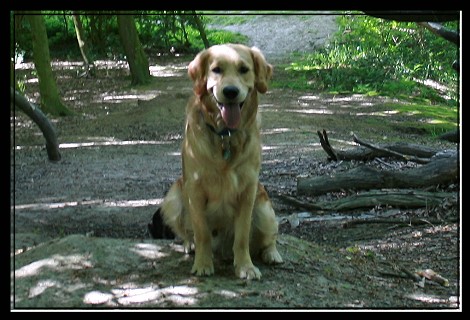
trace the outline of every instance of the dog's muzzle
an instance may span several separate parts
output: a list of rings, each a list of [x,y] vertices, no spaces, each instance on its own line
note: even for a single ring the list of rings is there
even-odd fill
[[[222,91],[224,96],[228,102],[223,103],[218,100],[215,94],[213,95],[217,103],[217,105],[221,112],[221,115],[224,121],[226,126],[230,129],[235,129],[239,126],[241,119],[241,110],[245,101],[239,102],[230,102],[236,99],[239,94],[239,89],[235,86],[226,86]]]

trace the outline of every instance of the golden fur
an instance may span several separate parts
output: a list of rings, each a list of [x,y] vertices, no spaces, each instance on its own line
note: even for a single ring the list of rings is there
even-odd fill
[[[189,65],[188,73],[194,84],[194,95],[187,105],[185,134],[182,146],[182,157],[183,175],[172,186],[165,198],[161,208],[163,220],[180,237],[185,241],[185,247],[188,251],[192,243],[195,248],[195,258],[191,273],[198,275],[210,275],[214,273],[212,253],[215,251],[226,257],[233,257],[236,277],[259,280],[261,273],[253,263],[251,257],[260,256],[266,264],[281,263],[282,259],[276,247],[278,224],[267,193],[258,180],[261,161],[261,146],[258,116],[258,93],[266,93],[267,84],[272,74],[272,68],[258,49],[236,44],[215,45],[200,52]]]

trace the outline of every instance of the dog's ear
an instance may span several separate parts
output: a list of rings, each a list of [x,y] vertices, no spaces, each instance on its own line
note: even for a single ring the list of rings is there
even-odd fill
[[[252,47],[251,50],[252,58],[254,63],[255,73],[255,86],[257,90],[261,93],[265,93],[268,88],[268,81],[271,79],[273,71],[273,66],[267,62],[264,56],[261,52],[257,47]]]
[[[199,96],[203,95],[207,90],[207,74],[206,76],[207,68],[207,62],[209,54],[207,49],[197,54],[193,61],[189,64],[188,69],[188,74],[191,79],[194,83],[194,92]]]

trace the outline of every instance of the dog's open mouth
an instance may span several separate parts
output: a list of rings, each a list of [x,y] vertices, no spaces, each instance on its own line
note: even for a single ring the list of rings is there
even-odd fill
[[[241,111],[244,102],[240,103],[232,104],[233,103],[228,104],[224,104],[217,101],[217,104],[221,112],[222,117],[226,125],[229,129],[234,129],[238,128],[239,125],[241,120]]]

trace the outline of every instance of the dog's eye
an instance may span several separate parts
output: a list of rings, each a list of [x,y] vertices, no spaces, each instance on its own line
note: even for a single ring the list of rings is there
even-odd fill
[[[241,74],[244,74],[248,72],[249,70],[249,68],[245,66],[241,66],[239,71],[240,71]]]
[[[217,74],[221,73],[222,71],[223,70],[219,67],[215,67],[212,69],[212,73],[213,72]]]

